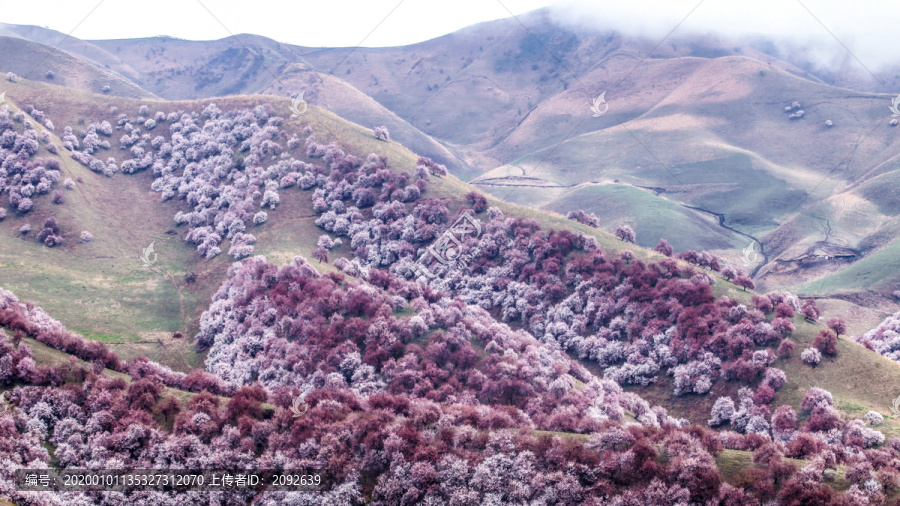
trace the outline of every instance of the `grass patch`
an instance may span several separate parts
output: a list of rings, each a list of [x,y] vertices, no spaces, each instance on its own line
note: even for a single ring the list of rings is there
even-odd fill
[[[900,241],[896,240],[882,249],[864,257],[838,272],[820,279],[802,284],[796,289],[799,294],[810,294],[825,295],[851,291],[888,289],[895,286],[900,270]]]
[[[574,207],[597,215],[610,231],[619,224],[628,222],[637,232],[637,244],[647,248],[654,248],[660,238],[665,237],[676,251],[693,250],[719,250],[741,248],[746,245],[747,239],[720,226],[712,217],[687,208],[666,198],[655,195],[649,191],[625,184],[598,184],[583,186],[564,194],[543,207],[563,214]]]

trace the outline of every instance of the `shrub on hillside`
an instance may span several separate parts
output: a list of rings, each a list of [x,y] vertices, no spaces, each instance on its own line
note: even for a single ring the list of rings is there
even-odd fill
[[[762,385],[766,385],[777,391],[785,384],[787,379],[784,371],[780,369],[771,367],[766,369],[762,383]]]
[[[900,361],[900,311],[886,318],[875,328],[860,336],[853,336],[853,340],[862,344],[868,348],[895,361]]]
[[[823,329],[816,336],[813,342],[813,346],[824,354],[830,356],[835,356],[837,353],[836,347],[837,343],[837,339],[835,334],[831,330]]]
[[[21,198],[18,203],[17,209],[20,214],[25,214],[32,210],[33,204],[32,200],[29,198]]]
[[[322,262],[328,263],[329,259],[328,251],[326,248],[319,246],[311,254],[312,258],[317,260],[321,263]]]
[[[384,126],[378,126],[373,128],[373,132],[376,138],[377,139],[386,141],[390,140],[390,135],[388,129]]]
[[[721,273],[724,278],[729,281],[733,281],[736,277],[743,274],[743,272],[736,268],[727,264],[722,270]]]
[[[801,360],[805,363],[814,367],[820,363],[821,359],[821,354],[819,350],[815,348],[805,348],[801,354]]]
[[[833,407],[834,403],[832,394],[826,390],[817,387],[813,387],[808,390],[801,403],[801,408],[806,412],[812,412],[817,407],[828,408]]]
[[[636,238],[635,234],[631,227],[623,224],[617,227],[614,233],[616,237],[625,242],[634,243]]]
[[[879,425],[883,422],[884,418],[880,413],[873,411],[868,411],[864,417],[865,420],[871,425],[875,426]]]
[[[481,194],[475,191],[470,191],[472,192],[467,193],[465,197],[467,201],[471,203],[475,212],[478,213],[487,208],[487,201],[485,197]]]
[[[711,416],[707,423],[711,427],[715,427],[725,423],[730,423],[736,411],[734,401],[729,397],[719,397],[714,404],[711,410]]]
[[[802,304],[800,310],[805,319],[811,322],[818,320],[820,313],[819,309],[814,299],[805,299]]]
[[[774,306],[769,296],[764,295],[760,296],[754,295],[752,298],[753,303],[756,308],[765,314],[770,313],[774,310]]]
[[[658,252],[662,254],[667,257],[671,257],[674,252],[674,248],[663,238],[661,238],[658,243],[654,249]],[[723,272],[724,275],[724,269]]]
[[[734,284],[744,289],[744,291],[751,290],[755,289],[755,284],[752,279],[747,276],[739,275],[733,280]]]
[[[427,157],[419,157],[416,169],[416,175],[419,176],[419,167],[423,167],[425,171],[424,173],[425,177],[422,179],[427,179],[427,174],[429,173],[438,176],[445,176],[449,173],[444,165],[438,164]]]
[[[775,392],[773,388],[765,384],[761,384],[757,390],[753,398],[755,403],[758,405],[763,405],[771,403],[775,396]]]
[[[599,228],[600,224],[599,218],[593,213],[588,214],[584,211],[579,209],[567,212],[566,218],[591,227],[595,228]]]
[[[772,322],[772,328],[774,332],[783,337],[790,335],[796,330],[793,324],[789,319],[785,318],[775,318]]]
[[[779,302],[775,308],[775,316],[779,318],[784,318],[786,319],[793,318],[794,314],[793,308],[788,304],[784,302]]]
[[[846,322],[842,318],[835,317],[828,320],[827,325],[835,334],[839,338],[841,334],[845,334],[847,330]]]

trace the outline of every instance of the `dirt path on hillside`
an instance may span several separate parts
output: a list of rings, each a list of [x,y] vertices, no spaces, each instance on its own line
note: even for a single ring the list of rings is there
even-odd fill
[[[769,263],[768,255],[765,251],[763,243],[752,235],[740,231],[728,225],[723,214],[707,210],[699,207],[691,206],[684,204],[679,204],[682,206],[689,209],[709,214],[717,218],[719,226],[734,233],[747,238],[757,245],[759,248],[759,254],[763,256],[763,261],[754,268],[750,275],[751,278],[755,278],[760,269]]]

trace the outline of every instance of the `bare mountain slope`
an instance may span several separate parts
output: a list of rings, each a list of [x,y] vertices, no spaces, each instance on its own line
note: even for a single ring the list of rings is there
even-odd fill
[[[109,93],[113,95],[134,98],[148,98],[156,96],[118,74],[102,68],[89,60],[79,57],[68,52],[22,38],[5,36],[0,36],[0,70],[36,80],[53,83],[70,88],[97,93],[101,92],[105,86],[109,86]]]

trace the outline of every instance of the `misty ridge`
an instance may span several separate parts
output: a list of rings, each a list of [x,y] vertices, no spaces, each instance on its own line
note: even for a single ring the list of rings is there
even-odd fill
[[[837,75],[843,74],[858,78],[869,71],[879,74],[873,80],[889,78],[898,65],[896,55],[891,53],[892,28],[888,20],[900,14],[895,3],[880,1],[867,3],[865,7],[829,2],[797,2],[791,3],[768,1],[739,5],[722,2],[673,2],[664,4],[642,1],[599,6],[576,0],[557,4],[549,8],[550,15],[561,24],[585,31],[613,31],[630,36],[658,39],[660,33],[672,32],[673,40],[690,43],[692,39],[716,38],[722,46],[738,51],[752,49],[790,62],[803,69]],[[681,21],[674,30],[672,19]],[[887,88],[875,91],[889,92]]]
[[[234,35],[214,41],[169,36],[100,39],[23,24],[0,24],[0,462],[0,503],[18,505],[122,504],[397,505],[900,505],[900,60],[891,52],[896,5],[764,1],[747,5],[708,0],[691,2],[562,2],[516,15],[503,4],[496,18],[404,46],[303,46],[282,41],[283,20],[272,20],[271,33],[240,33],[231,8],[211,3],[205,12]],[[370,36],[404,6],[390,5]]]

